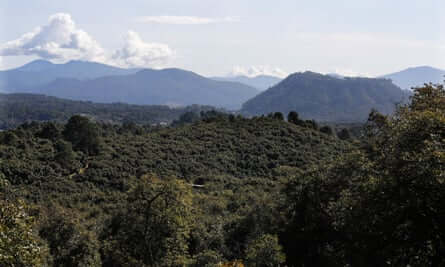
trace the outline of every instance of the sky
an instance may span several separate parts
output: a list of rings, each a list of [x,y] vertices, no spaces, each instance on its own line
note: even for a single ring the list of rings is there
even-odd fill
[[[284,76],[290,73],[309,70],[324,73],[335,73],[351,76],[376,76],[398,71],[409,67],[426,65],[445,69],[445,0],[304,0],[125,0],[0,0],[0,70],[14,68],[36,59],[43,59],[58,63],[74,60],[84,60],[95,61],[122,67],[162,68],[177,67],[193,71],[206,76],[243,75],[255,76],[261,74]]]

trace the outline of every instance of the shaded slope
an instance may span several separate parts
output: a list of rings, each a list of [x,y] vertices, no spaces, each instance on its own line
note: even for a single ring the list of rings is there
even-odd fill
[[[266,114],[272,112],[281,112],[285,114],[293,110],[298,112],[302,117],[322,121],[362,121],[366,119],[371,109],[374,108],[383,113],[391,113],[394,109],[395,105],[406,98],[406,94],[389,80],[381,79],[357,78],[349,78],[339,79],[325,75],[309,72],[292,74],[282,82],[248,101],[243,105],[242,112],[249,115],[253,115]]]

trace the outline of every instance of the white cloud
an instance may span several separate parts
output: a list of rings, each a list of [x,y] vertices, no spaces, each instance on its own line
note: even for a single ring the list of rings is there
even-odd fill
[[[25,34],[15,40],[0,44],[0,60],[2,56],[36,56],[40,58],[57,62],[65,62],[69,60],[83,60],[99,62],[124,67],[161,67],[170,59],[174,56],[174,52],[168,45],[159,43],[148,43],[143,41],[137,32],[129,31],[125,37],[125,42],[123,47],[113,52],[106,52],[97,41],[86,32],[78,28],[69,14],[59,13],[54,15],[50,16],[48,24],[37,28],[33,31]]]
[[[273,67],[264,65],[259,65],[257,66],[253,66],[247,67],[237,66],[233,67],[233,68],[229,76],[242,76],[253,77],[261,75],[266,75],[279,77],[283,78],[290,74],[281,69],[277,67]]]
[[[138,22],[147,23],[166,24],[185,25],[189,25],[210,24],[215,23],[234,22],[238,22],[240,19],[236,17],[214,18],[205,17],[185,16],[143,16],[145,17],[140,17],[136,19]]]
[[[111,59],[111,62],[119,66],[126,67],[160,67],[165,65],[168,61],[174,57],[175,53],[168,45],[159,43],[148,43],[143,41],[139,34],[133,31],[129,31],[126,36],[125,41],[124,47],[114,52]]]
[[[352,70],[353,69],[345,68],[337,68],[336,70],[335,68],[334,74],[336,74],[340,75],[344,77],[366,77],[370,78],[373,76],[368,73],[364,73]]]
[[[0,56],[19,56],[23,55],[30,56],[37,56],[41,58],[59,61],[64,61],[72,59],[77,59],[97,61],[104,61],[104,50],[89,34],[82,30],[77,28],[75,23],[69,14],[61,13],[50,16],[48,24],[37,28],[31,32],[25,34],[16,40],[10,41],[0,46]]]

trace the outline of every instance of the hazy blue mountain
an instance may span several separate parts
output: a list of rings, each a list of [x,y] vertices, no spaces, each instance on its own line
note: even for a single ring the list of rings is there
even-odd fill
[[[70,61],[64,64],[56,64],[43,60],[35,60],[21,67],[14,69],[4,71],[0,71],[0,91],[7,92],[36,92],[35,89],[40,86],[51,82],[59,78],[72,78],[81,80],[99,78],[99,77],[115,75],[126,75],[138,72],[141,69],[127,69],[119,68],[99,63],[82,61]]]
[[[53,68],[58,65],[45,60],[41,60],[39,59],[40,60],[35,60],[22,66],[15,69],[16,70],[20,71],[24,71],[37,72],[52,68]]]
[[[382,76],[383,78],[392,79],[393,83],[397,85],[403,89],[410,89],[413,87],[421,86],[425,83],[442,83],[445,79],[445,70],[443,70],[427,66],[423,66],[419,67],[415,67],[406,69],[399,72],[394,73]]]
[[[70,79],[58,79],[39,88],[38,93],[64,98],[76,100],[84,100],[102,103],[122,102],[131,104],[160,105],[182,106],[194,104],[209,105],[231,109],[239,109],[243,103],[257,94],[259,90],[243,84],[232,82],[217,81],[209,79],[189,71],[178,69],[169,69],[159,70],[145,69],[134,74],[102,77],[95,79],[88,80]]]
[[[353,122],[366,120],[371,109],[374,108],[383,113],[389,113],[393,111],[396,103],[399,103],[407,98],[406,93],[387,79],[355,78],[350,78],[346,77],[342,79],[335,78],[330,76],[311,72],[293,74],[275,86],[261,93],[252,99],[243,104],[242,113],[249,115],[254,115],[267,114],[273,112],[281,112],[286,115],[291,111],[297,111],[301,117],[308,119],[315,119],[321,121],[346,121]]]
[[[226,81],[242,83],[258,89],[262,91],[267,89],[280,82],[283,79],[278,77],[265,75],[258,75],[260,76],[252,77],[243,76],[223,77],[212,77],[212,79],[220,81]]]

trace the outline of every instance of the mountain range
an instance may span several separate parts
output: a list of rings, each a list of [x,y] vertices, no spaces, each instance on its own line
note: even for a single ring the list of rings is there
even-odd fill
[[[77,61],[70,61],[64,64],[56,64],[43,60],[36,60],[18,68],[4,71],[0,71],[0,91],[13,93],[18,92],[35,92],[38,87],[51,82],[56,79],[65,78],[72,78],[82,80],[92,79],[105,76],[120,75],[126,75],[138,72],[141,69],[129,69],[119,68],[95,62]]]
[[[257,89],[237,82],[219,81],[209,79],[192,72],[179,69],[165,69],[161,70],[145,69],[123,69],[97,63],[80,61],[71,61],[65,64],[53,64],[46,61],[38,60],[16,69],[0,72],[0,91],[11,93],[21,92],[42,94],[75,100],[83,100],[103,103],[122,102],[132,104],[182,106],[196,104],[209,105],[231,109],[239,109],[243,103],[258,93]]]
[[[297,111],[301,117],[308,119],[313,119],[321,121],[346,121],[350,122],[367,120],[366,119],[371,109],[376,109],[381,112],[386,114],[391,113],[394,109],[396,104],[407,100],[407,93],[395,85],[388,79],[358,78],[337,78],[312,72],[305,72],[303,73],[296,73],[291,75],[275,86],[261,93],[243,105],[241,112],[246,115],[256,115],[267,114],[273,112],[280,112],[287,114],[291,111]]]
[[[194,104],[211,105],[217,107],[223,107],[229,109],[239,109],[242,103],[243,103],[258,93],[257,89],[239,83],[216,81],[209,79],[191,72],[178,69],[167,69],[159,70],[145,69],[134,74],[118,76],[108,76],[95,79],[82,81],[75,79],[58,79],[40,88],[37,92],[47,95],[76,100],[84,100],[102,103],[122,102],[124,103],[144,105],[158,105],[181,106]]]
[[[256,77],[239,76],[206,78],[193,72],[174,68],[158,70],[150,69],[126,69],[93,62],[73,61],[63,64],[55,64],[42,60],[36,60],[18,68],[0,72],[0,92],[13,93],[27,93],[42,94],[61,98],[102,103],[123,103],[143,105],[156,105],[185,106],[194,104],[211,106],[233,110],[238,110],[242,107],[241,113],[249,115],[256,115],[279,111],[286,113],[292,110],[298,111],[302,117],[327,121],[351,121],[364,120],[372,107],[384,113],[391,113],[395,104],[407,98],[407,93],[397,88],[408,89],[428,82],[439,83],[444,79],[445,71],[430,67],[421,67],[411,68],[395,73],[382,76],[376,79],[366,78],[350,78],[331,74],[325,75],[309,72],[292,74],[284,80],[277,77],[261,75]]]

